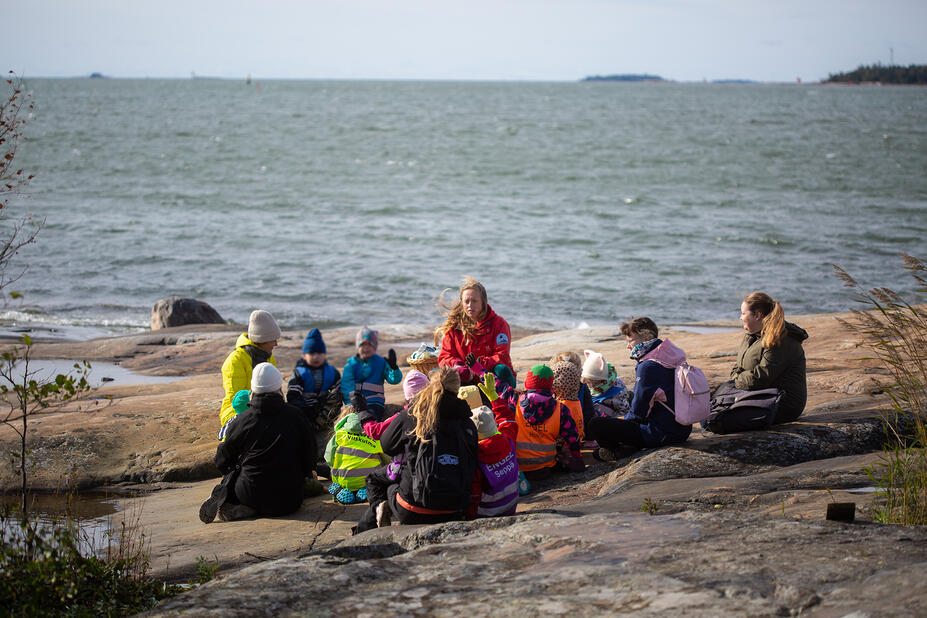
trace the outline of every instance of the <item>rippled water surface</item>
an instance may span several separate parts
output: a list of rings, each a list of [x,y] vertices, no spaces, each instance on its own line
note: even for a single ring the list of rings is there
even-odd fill
[[[37,110],[17,162],[38,173],[27,199],[14,206],[48,217],[37,244],[21,252],[30,269],[15,287],[25,295],[25,305],[6,313],[7,320],[110,327],[146,325],[155,300],[175,293],[208,301],[226,318],[244,321],[252,308],[264,307],[290,327],[387,322],[436,323],[436,295],[469,273],[488,285],[491,304],[514,325],[565,326],[621,320],[632,314],[649,314],[661,322],[737,317],[741,294],[762,288],[782,301],[788,313],[846,310],[852,302],[830,269],[837,262],[865,282],[912,290],[900,268],[899,252],[927,255],[927,88],[862,88],[774,85],[274,81],[249,85],[232,81],[31,80]]]

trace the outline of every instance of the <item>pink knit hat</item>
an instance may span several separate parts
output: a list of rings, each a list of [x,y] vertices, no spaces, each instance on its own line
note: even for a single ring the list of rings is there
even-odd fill
[[[425,374],[415,369],[411,369],[404,378],[402,384],[404,396],[406,400],[411,400],[414,396],[428,385],[429,379]]]

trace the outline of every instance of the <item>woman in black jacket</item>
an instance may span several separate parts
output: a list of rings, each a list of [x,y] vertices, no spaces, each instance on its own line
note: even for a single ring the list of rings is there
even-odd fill
[[[443,367],[432,372],[429,384],[416,398],[411,409],[400,412],[381,436],[381,443],[384,453],[403,463],[397,482],[387,485],[368,481],[367,487],[370,506],[358,523],[357,533],[389,522],[390,515],[395,515],[402,524],[429,524],[461,519],[470,499],[470,490],[477,463],[478,438],[467,403],[456,395],[460,386],[459,374],[452,368]]]
[[[219,444],[215,458],[216,467],[226,476],[200,508],[200,518],[205,523],[212,522],[217,513],[222,521],[254,516],[277,516],[292,513],[299,509],[304,497],[304,479],[312,473],[316,459],[315,435],[303,414],[296,408],[286,403],[281,390],[283,382],[281,373],[271,363],[261,363],[255,367],[251,382],[252,397],[249,406],[229,427],[225,441]]]

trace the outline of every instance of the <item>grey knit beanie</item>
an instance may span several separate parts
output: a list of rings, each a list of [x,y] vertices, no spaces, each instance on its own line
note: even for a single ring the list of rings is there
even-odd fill
[[[256,310],[251,313],[249,320],[248,333],[249,339],[255,343],[263,343],[278,340],[281,336],[281,331],[274,318],[269,312],[262,310]]]

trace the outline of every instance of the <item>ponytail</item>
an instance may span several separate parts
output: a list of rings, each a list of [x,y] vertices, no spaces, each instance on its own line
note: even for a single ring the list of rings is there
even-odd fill
[[[460,376],[454,368],[442,367],[432,371],[429,383],[424,389],[417,394],[409,412],[417,422],[413,432],[417,439],[422,442],[428,442],[436,430],[439,414],[439,408],[440,402],[445,392],[449,392],[455,396],[460,387]]]
[[[743,300],[749,310],[763,315],[763,325],[761,333],[762,339],[762,346],[768,349],[777,347],[782,341],[786,334],[784,311],[779,303],[763,292],[753,292]]]

